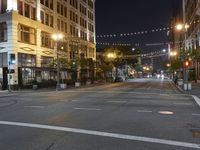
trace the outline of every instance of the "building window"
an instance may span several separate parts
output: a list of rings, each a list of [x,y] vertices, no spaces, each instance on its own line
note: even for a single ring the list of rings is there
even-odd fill
[[[67,27],[68,29],[67,24],[67,23],[65,23],[65,33],[67,33]]]
[[[21,42],[32,44],[36,44],[36,30],[33,28],[19,24],[18,27],[18,41]]]
[[[54,46],[53,41],[51,37],[51,34],[45,32],[41,32],[41,46],[44,47],[51,48],[52,50]]]
[[[40,0],[40,3],[44,5],[44,3],[45,5],[44,0]]]
[[[45,21],[44,17],[44,13],[45,12],[41,11],[41,22],[43,25]]]
[[[3,23],[0,23],[0,42],[3,42],[7,41],[7,25],[4,21]]]
[[[7,53],[6,52],[4,53],[0,53],[0,67],[7,67],[8,66],[7,63],[8,65],[7,61],[8,63],[7,57]]]
[[[18,53],[18,63],[19,67],[35,67],[36,65],[36,56],[35,55],[20,53]]]
[[[67,19],[67,7],[64,7],[64,15]]]
[[[61,3],[57,2],[57,13],[60,14],[60,4]]]
[[[60,26],[61,22],[60,24],[60,19],[57,19],[57,29],[60,30]]]
[[[54,10],[53,9],[53,0],[50,0],[49,4],[50,2],[50,9]]]
[[[18,1],[18,11],[20,15],[23,15],[24,8],[23,7],[23,2],[19,0]]]
[[[42,56],[41,59],[41,67],[48,67],[52,66],[53,62],[54,64],[54,59],[55,58],[51,57]]]
[[[7,6],[7,0],[2,0],[0,1],[1,3],[1,12],[2,14],[6,12]]]
[[[31,7],[31,19],[36,20],[36,9],[33,7]]]
[[[24,8],[25,6],[25,17],[28,17],[29,19],[30,15],[30,6],[29,5],[25,3]]]
[[[50,16],[49,20],[50,18],[49,23],[50,27],[53,27],[53,16],[50,15]]]
[[[49,25],[49,15],[47,14],[45,14],[45,25]]]

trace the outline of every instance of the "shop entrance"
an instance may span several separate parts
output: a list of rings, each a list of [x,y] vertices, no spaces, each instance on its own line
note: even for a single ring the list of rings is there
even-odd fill
[[[0,90],[6,90],[8,85],[7,73],[8,73],[7,67],[3,67],[5,68],[0,68]]]

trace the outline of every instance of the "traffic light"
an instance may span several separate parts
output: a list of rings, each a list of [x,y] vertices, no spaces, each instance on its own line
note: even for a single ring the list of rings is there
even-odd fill
[[[187,68],[190,66],[190,62],[188,60],[184,62],[184,67]]]
[[[10,54],[10,64],[15,64],[16,63],[15,54]]]

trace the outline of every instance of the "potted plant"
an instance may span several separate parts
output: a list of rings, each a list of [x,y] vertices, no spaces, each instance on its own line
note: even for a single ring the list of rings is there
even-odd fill
[[[33,80],[32,83],[32,89],[34,90],[38,89],[38,85],[37,80]]]
[[[87,78],[86,85],[90,85],[91,83],[91,79],[89,78]]]
[[[80,87],[81,85],[81,83],[79,79],[77,79],[75,83],[75,87]]]

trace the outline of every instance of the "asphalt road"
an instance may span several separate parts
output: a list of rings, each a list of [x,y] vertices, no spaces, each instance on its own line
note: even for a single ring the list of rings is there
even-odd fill
[[[185,94],[181,94],[169,81],[165,81],[149,79],[140,79],[136,80],[131,80],[127,82],[109,84],[93,87],[74,89],[64,91],[28,92],[22,92],[0,97],[0,150],[187,150],[200,149],[200,108],[190,96]]]

